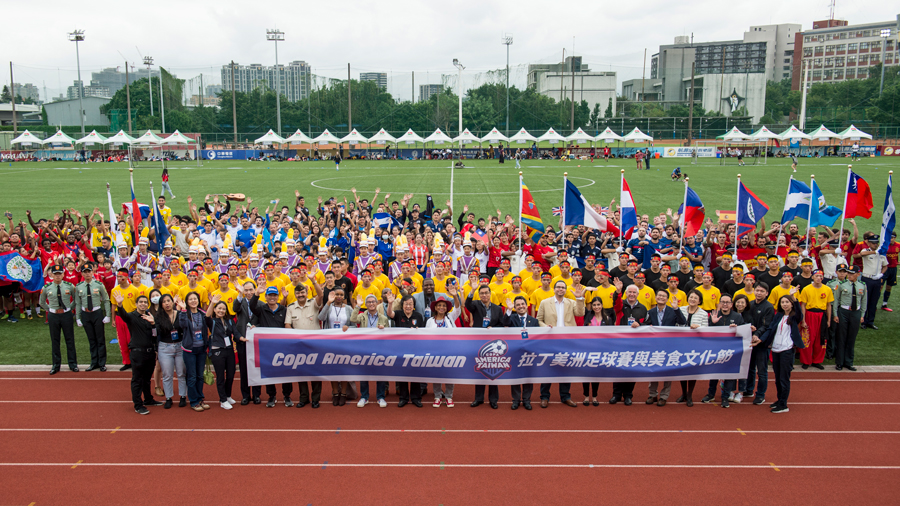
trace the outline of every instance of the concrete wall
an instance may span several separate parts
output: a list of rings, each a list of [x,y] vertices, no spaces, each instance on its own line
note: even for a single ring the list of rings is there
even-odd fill
[[[601,113],[605,111],[611,98],[614,112],[616,108],[616,100],[617,92],[615,72],[592,72],[588,73],[575,73],[574,90],[574,97],[577,106],[582,100],[587,102],[589,109],[593,110],[595,104],[599,104]],[[543,72],[537,75],[536,89],[538,93],[558,101],[572,98],[572,73]]]
[[[75,99],[48,103],[44,105],[47,115],[47,120],[49,125],[60,126],[80,126],[81,122],[79,118],[79,100]],[[89,97],[83,97],[83,103],[85,114],[84,125],[90,125],[105,126],[109,125],[109,121],[107,117],[100,113],[100,107],[111,100],[107,98]]]
[[[720,111],[726,116],[731,116],[731,109],[729,104],[723,100],[734,91],[746,100],[741,102],[738,107],[746,107],[749,115],[753,117],[753,122],[758,123],[765,112],[766,78],[765,73],[753,73],[749,74],[724,74],[724,80],[722,74],[712,74],[703,76],[701,105],[706,110]]]

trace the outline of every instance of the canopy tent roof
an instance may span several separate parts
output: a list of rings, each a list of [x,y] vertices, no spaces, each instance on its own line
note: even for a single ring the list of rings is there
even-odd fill
[[[570,135],[566,137],[566,140],[572,142],[593,142],[595,139],[595,137],[584,132],[580,126],[577,130]]]
[[[510,139],[501,133],[499,131],[497,128],[493,128],[489,133],[480,140],[483,142],[498,142],[502,141],[509,142]]]
[[[552,128],[549,129],[542,135],[538,137],[538,141],[561,141],[565,142],[566,138],[558,133]]]
[[[780,136],[771,131],[765,126],[761,126],[758,131],[755,132],[750,135],[750,139],[779,139]]]
[[[625,141],[641,142],[648,141],[653,141],[653,137],[645,134],[636,127],[628,134],[621,138]]]
[[[284,140],[287,143],[311,143],[313,140],[306,135],[302,133],[300,129],[296,129],[298,130],[293,134]]]
[[[163,144],[178,145],[195,144],[195,141],[181,134],[179,130],[177,130],[162,141]]]
[[[420,136],[411,129],[408,129],[406,133],[403,134],[400,138],[396,139],[397,142],[401,141],[406,142],[420,142],[424,143],[428,141]],[[439,132],[440,131],[436,131],[435,134]]]
[[[452,139],[444,133],[439,129],[437,129],[430,135],[424,139],[424,142],[452,142]]]
[[[255,140],[254,143],[267,144],[271,144],[276,143],[281,144],[285,143],[285,139],[274,132],[273,130],[269,129],[267,133],[261,137]]]
[[[811,137],[800,130],[793,125],[779,135],[779,138],[784,140],[799,139],[811,139]]]
[[[386,130],[382,128],[373,137],[369,138],[369,142],[381,142],[396,143],[397,139],[388,133]],[[418,141],[421,142],[421,138],[419,136]],[[410,142],[411,142],[417,139],[411,139]],[[413,136],[417,137],[413,131]],[[407,133],[412,132],[410,129]]]
[[[508,139],[511,141],[537,141],[537,138],[532,135],[524,128],[522,128],[515,134]]]
[[[750,136],[740,131],[735,125],[730,131],[724,134],[715,138],[727,141],[732,140],[743,140],[750,139]]]
[[[821,140],[826,140],[836,138],[840,138],[840,136],[827,128],[823,124],[813,132],[809,134],[810,138]]]
[[[60,130],[59,130],[54,134],[40,142],[43,144],[50,144],[54,143],[65,144],[75,144],[77,141]]]
[[[350,144],[360,144],[365,143],[369,140],[363,136],[354,128],[349,134],[339,140],[343,143],[346,142]]]
[[[837,134],[842,140],[845,139],[858,140],[862,138],[872,139],[872,135],[866,133],[860,130],[851,124],[851,126]]]
[[[337,144],[342,141],[336,137],[332,134],[326,129],[320,134],[320,135],[313,139],[313,142],[322,143],[333,143]]]
[[[82,138],[77,140],[75,144],[93,144],[95,143],[104,144],[107,139],[96,132],[98,131],[94,130]]]
[[[602,140],[608,143],[614,141],[619,141],[623,140],[623,137],[617,134],[608,127],[604,131],[595,138],[596,141],[600,141]]]
[[[124,143],[127,144],[131,144],[135,142],[135,138],[132,137],[125,133],[124,130],[121,130],[113,136],[106,139],[105,144],[120,144]]]
[[[38,144],[42,143],[41,139],[38,139],[35,135],[31,133],[26,129],[24,132],[17,137],[11,141],[11,144],[31,144],[33,143]]]
[[[466,128],[461,134],[451,140],[455,143],[457,142],[461,142],[464,144],[473,143],[477,143],[481,141],[481,139],[473,134]]]
[[[143,135],[133,140],[133,143],[138,144],[162,144],[162,138],[153,133],[151,130],[147,130]]]

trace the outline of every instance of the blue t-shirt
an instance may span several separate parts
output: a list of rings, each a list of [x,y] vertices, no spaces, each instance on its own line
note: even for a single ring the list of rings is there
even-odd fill
[[[643,246],[643,251],[642,268],[646,270],[651,267],[651,260],[653,255],[657,252],[664,247],[661,241],[655,243],[651,240],[647,240],[647,245]]]
[[[644,256],[644,252],[645,246],[640,246],[638,243],[642,241],[646,241],[649,242],[649,238],[646,237],[642,238],[635,237],[627,242],[626,249],[631,248],[631,254],[635,257],[638,262],[643,262]]]
[[[250,247],[254,241],[256,236],[255,230],[251,227],[245,230],[243,229],[239,229],[236,234],[236,238],[238,242],[242,242],[244,247]]]

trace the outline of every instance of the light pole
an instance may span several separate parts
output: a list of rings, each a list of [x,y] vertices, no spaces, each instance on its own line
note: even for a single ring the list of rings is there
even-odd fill
[[[891,29],[889,28],[887,29],[883,29],[879,32],[882,39],[881,64],[881,78],[880,83],[879,96],[881,96],[883,91],[883,87],[885,70],[885,50],[887,43],[887,41],[891,34]]]
[[[153,64],[153,58],[149,56],[145,56],[143,59],[143,64],[147,65],[148,71],[148,84],[150,100],[151,118],[154,114],[153,104],[152,73],[151,68]]]
[[[463,127],[462,104],[462,72],[465,68],[459,61],[458,59],[453,59],[453,64],[458,70],[458,92],[459,98],[458,121],[458,130],[460,138],[459,147],[459,159],[462,160],[462,147],[463,143],[462,136]],[[451,157],[451,179],[450,192],[451,208],[452,210],[453,198],[453,182],[454,184],[453,171],[454,165]]]
[[[510,46],[513,42],[513,36],[510,34],[505,34],[501,39],[502,44],[506,45],[507,49],[506,77],[506,136],[509,137],[509,54]]]
[[[280,98],[280,70],[278,63],[277,43],[280,41],[284,41],[284,33],[277,29],[266,29],[266,36],[267,40],[275,42],[275,61],[276,83],[276,99],[277,121],[277,135],[281,134]]]
[[[80,68],[80,56],[78,43],[84,40],[84,30],[76,30],[68,34],[68,40],[76,42],[76,54],[78,83],[79,105],[79,110],[81,130],[81,136],[85,135],[84,121],[83,96],[83,83],[81,79]]]

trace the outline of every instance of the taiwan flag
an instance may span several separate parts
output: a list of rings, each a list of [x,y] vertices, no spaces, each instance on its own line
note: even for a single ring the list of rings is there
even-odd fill
[[[849,173],[847,193],[846,197],[845,218],[861,217],[867,219],[872,217],[873,199],[869,186],[865,180],[851,170]]]
[[[681,223],[684,236],[689,236],[696,235],[702,228],[705,216],[705,209],[701,200],[694,190],[687,186],[685,199],[685,203],[679,207],[679,213],[681,216]]]

